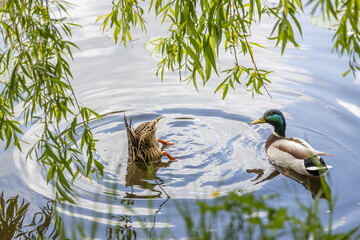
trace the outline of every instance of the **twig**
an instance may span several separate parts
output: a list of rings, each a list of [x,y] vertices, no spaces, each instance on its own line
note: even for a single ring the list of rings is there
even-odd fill
[[[154,218],[154,222],[152,223],[154,223],[151,229],[149,237],[151,238],[152,232],[155,226],[156,220],[156,218],[158,214],[161,210],[162,206],[170,199],[170,197],[168,198],[161,204],[160,205],[158,210],[153,214]]]
[[[258,70],[257,66],[254,59],[253,53],[251,47],[248,42],[246,35],[246,31],[245,26],[242,26],[243,33],[243,37],[245,40],[247,47],[248,48],[251,59],[254,66],[255,71],[263,83],[263,86],[265,90],[271,99],[272,99],[272,97],[267,89],[264,81],[262,80],[261,75]],[[240,14],[238,8],[234,7],[235,11],[236,11],[238,16],[240,16]],[[236,60],[237,65],[238,64],[236,54],[235,47],[233,46],[234,48]]]
[[[268,90],[267,89],[265,84],[266,84],[262,79],[257,67],[257,66],[254,59],[253,53],[246,37],[245,30],[243,36],[244,37],[248,50],[249,48],[249,53],[253,64],[256,72],[259,77],[262,81],[263,82],[263,86],[270,98],[273,99]]]

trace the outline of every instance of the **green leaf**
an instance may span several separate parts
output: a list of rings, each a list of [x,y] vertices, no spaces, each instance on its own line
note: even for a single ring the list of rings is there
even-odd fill
[[[61,187],[62,186],[57,185],[57,189],[56,187],[57,192],[61,195],[59,196],[62,196],[62,199],[60,200],[65,200],[73,204],[76,204],[74,200],[72,199],[76,197],[72,196],[74,195],[68,194],[65,192],[64,191]]]
[[[56,172],[56,168],[55,165],[52,165],[48,171],[47,176],[47,185],[53,177],[55,172]]]
[[[301,26],[297,19],[296,18],[293,14],[290,14],[290,15],[295,23],[298,29],[301,36],[302,36],[302,31]]]
[[[350,73],[351,69],[348,70],[341,75],[344,77]]]
[[[100,173],[102,175],[103,175],[103,171],[104,167],[103,164],[102,164],[96,160],[94,160],[94,163],[96,167]]]
[[[206,80],[210,79],[212,68],[212,66],[209,60],[207,59],[205,59],[205,74]]]
[[[266,49],[265,48],[265,47],[255,42],[249,42],[249,44],[262,48]]]
[[[223,92],[222,99],[224,100],[228,92],[229,84],[226,84],[224,88],[223,87]]]
[[[93,159],[90,155],[87,160],[87,163],[86,174],[89,175],[91,168],[93,160]]]
[[[206,57],[208,57],[205,59],[209,60],[214,70],[219,77],[218,71],[217,73],[217,68],[215,60],[215,55],[214,53],[215,49],[211,47],[209,40],[208,38],[207,41],[205,43],[204,48],[205,52],[204,52]]]
[[[301,0],[295,0],[296,5],[303,11],[303,8]]]
[[[182,41],[181,43],[182,43],[183,48],[185,48],[186,52],[191,58],[194,62],[199,68],[202,66],[198,56],[193,50]]]

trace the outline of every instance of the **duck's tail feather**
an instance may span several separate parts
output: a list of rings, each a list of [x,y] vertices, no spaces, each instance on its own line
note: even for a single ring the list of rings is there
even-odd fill
[[[318,157],[318,159],[314,158],[310,158],[304,159],[305,170],[310,174],[315,176],[319,176],[326,172],[329,167],[327,166],[325,162],[322,158]]]
[[[138,146],[138,141],[132,127],[132,120],[131,118],[128,124],[125,114],[124,115],[124,121],[126,128],[127,135],[128,141],[128,155],[131,160],[136,161],[136,157],[138,154],[138,150],[137,152]]]
[[[322,152],[319,152],[315,155],[318,156],[327,156],[334,157],[334,155]]]
[[[132,123],[132,119],[130,119],[129,125],[128,123],[125,115],[124,113],[124,121],[126,128],[126,129],[128,140],[129,147],[132,146],[136,146],[137,144],[137,143],[134,131],[133,130],[131,125]]]
[[[155,132],[157,128],[161,122],[163,120],[164,116],[161,116],[151,121],[150,122],[147,126],[147,131],[150,132]]]

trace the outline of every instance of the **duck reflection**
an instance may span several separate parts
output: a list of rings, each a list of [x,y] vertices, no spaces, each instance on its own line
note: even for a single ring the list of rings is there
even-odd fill
[[[310,192],[313,198],[317,197],[323,199],[327,199],[328,201],[331,194],[331,190],[324,178],[323,179],[323,184],[321,177],[315,177],[302,175],[290,169],[286,169],[273,163],[269,161],[272,166],[274,167],[274,171],[272,172],[266,177],[260,181],[257,182],[256,181],[260,179],[264,174],[264,170],[260,169],[248,169],[247,172],[250,173],[255,173],[256,175],[252,182],[255,182],[255,185],[268,181],[272,179],[281,174],[282,175],[294,180],[304,186],[306,190]]]
[[[147,163],[139,161],[140,162],[129,160],[126,176],[125,178],[126,182],[125,186],[131,188],[131,192],[126,192],[125,198],[147,198],[150,196],[141,194],[136,194],[133,187],[138,187],[149,190],[152,192],[150,197],[155,198],[161,198],[161,195],[165,192],[155,189],[159,187],[163,190],[161,186],[165,181],[156,175],[156,174],[160,168],[168,168],[173,161],[166,162],[162,162],[161,160],[153,162]],[[156,195],[153,194],[156,193]]]

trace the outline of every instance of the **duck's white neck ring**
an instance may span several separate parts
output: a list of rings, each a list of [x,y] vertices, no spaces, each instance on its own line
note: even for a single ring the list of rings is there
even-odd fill
[[[274,131],[273,133],[276,137],[281,138],[281,136],[277,133]]]

